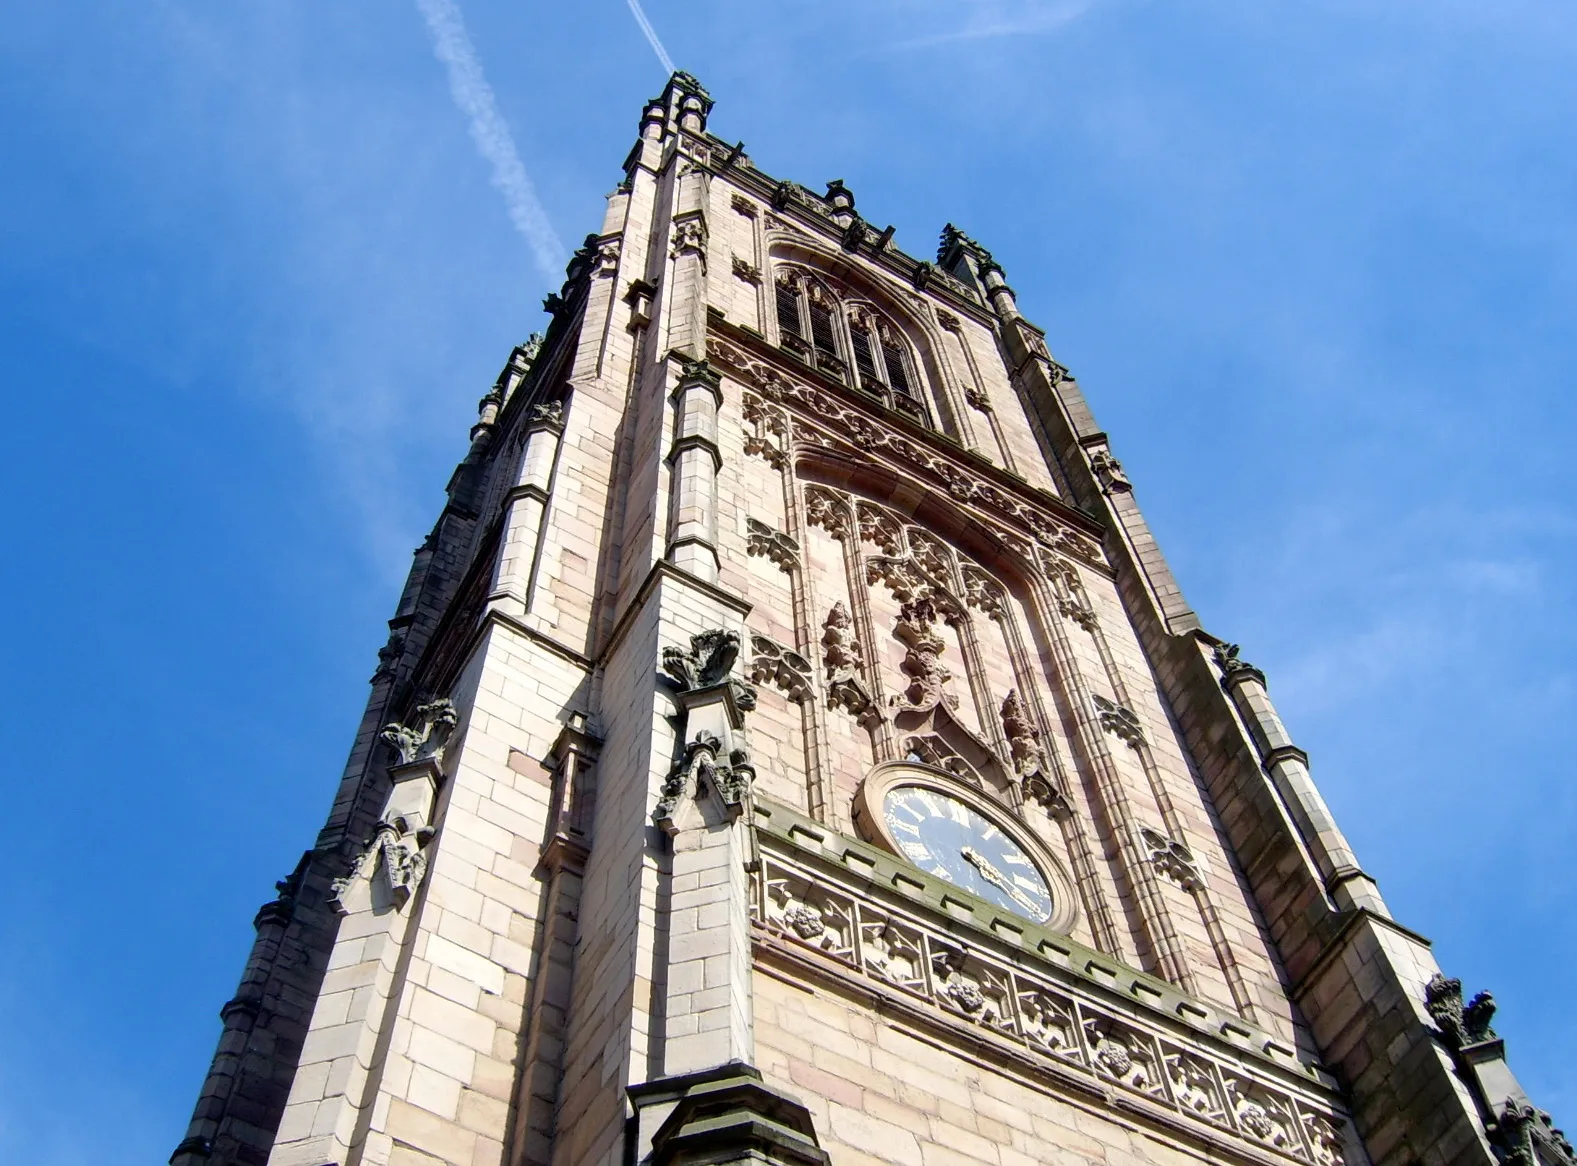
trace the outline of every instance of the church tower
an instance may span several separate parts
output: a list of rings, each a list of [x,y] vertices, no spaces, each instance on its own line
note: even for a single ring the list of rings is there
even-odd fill
[[[992,252],[949,225],[933,261],[903,254],[836,180],[822,193],[770,177],[708,128],[712,98],[680,72],[648,106],[601,228],[574,255],[544,336],[516,349],[486,396],[438,520],[414,560],[326,826],[256,918],[257,938],[175,1166],[618,1166],[725,1163],[927,1166],[1573,1166],[1572,1149],[1517,1085],[1490,1025],[1493,1002],[1440,975],[1426,940],[1394,920],[1329,813],[1256,668],[1198,623],[1153,541],[1129,480],[1075,380],[1025,318]]]

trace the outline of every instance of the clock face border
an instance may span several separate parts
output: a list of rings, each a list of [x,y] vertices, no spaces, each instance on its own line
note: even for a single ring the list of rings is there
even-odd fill
[[[1027,920],[1035,925],[1063,934],[1070,934],[1078,917],[1074,886],[1062,863],[1042,839],[993,798],[946,771],[921,763],[907,761],[881,763],[863,779],[853,798],[853,821],[860,836],[913,866],[887,828],[883,807],[888,792],[896,787],[919,787],[962,802],[1007,835],[1029,858],[1052,895],[1052,913],[1047,921]]]

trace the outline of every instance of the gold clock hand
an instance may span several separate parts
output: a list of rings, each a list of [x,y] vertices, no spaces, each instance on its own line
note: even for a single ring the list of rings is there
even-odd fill
[[[1039,907],[1007,880],[996,867],[971,847],[963,847],[961,853],[966,861],[973,865],[986,880],[1005,892],[1021,906],[1033,914],[1039,912]]]

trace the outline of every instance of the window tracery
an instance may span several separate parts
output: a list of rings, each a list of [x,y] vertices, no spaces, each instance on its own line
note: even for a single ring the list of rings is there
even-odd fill
[[[922,424],[933,425],[930,406],[926,403],[917,356],[903,332],[871,304],[840,297],[828,284],[800,267],[779,263],[775,273],[774,290],[779,346],[835,379],[848,383]]]

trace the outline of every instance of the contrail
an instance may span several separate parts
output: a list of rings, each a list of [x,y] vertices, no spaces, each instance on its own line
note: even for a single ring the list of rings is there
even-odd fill
[[[456,0],[416,0],[431,33],[435,56],[446,66],[453,101],[468,118],[471,137],[480,154],[492,165],[491,183],[502,195],[511,220],[531,250],[536,265],[550,283],[557,280],[565,267],[565,249],[550,223],[521,162],[509,128],[498,111],[495,95],[485,77]]]
[[[667,74],[675,73],[675,67],[644,11],[639,0],[627,0],[628,6]]]

